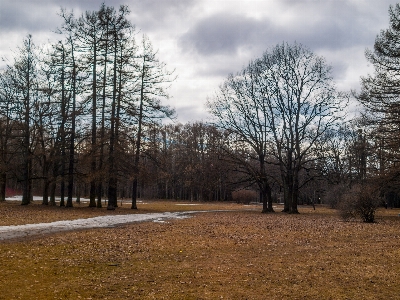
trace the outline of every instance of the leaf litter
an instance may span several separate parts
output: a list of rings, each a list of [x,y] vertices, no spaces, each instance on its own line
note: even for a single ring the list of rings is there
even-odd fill
[[[215,299],[396,299],[400,293],[399,280],[400,267],[399,224],[398,210],[378,210],[378,223],[374,224],[341,221],[334,210],[320,207],[315,211],[308,207],[300,208],[301,215],[273,214],[261,214],[258,206],[249,211],[233,204],[224,205],[219,208],[226,210],[230,207],[232,211],[200,213],[189,219],[173,220],[164,223],[146,222],[127,224],[112,228],[100,228],[63,232],[0,243],[0,280],[3,284],[0,288],[0,299]],[[171,210],[175,203],[163,203],[162,207]],[[54,210],[54,214],[60,214],[59,210]],[[215,204],[208,209],[216,209]]]

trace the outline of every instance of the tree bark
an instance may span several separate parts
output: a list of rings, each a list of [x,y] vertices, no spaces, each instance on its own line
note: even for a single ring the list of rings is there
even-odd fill
[[[0,202],[5,201],[6,197],[6,192],[7,174],[4,172],[3,171],[1,175],[0,173]]]

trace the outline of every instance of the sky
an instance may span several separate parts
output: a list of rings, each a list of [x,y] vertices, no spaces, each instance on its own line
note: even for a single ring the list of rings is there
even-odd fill
[[[84,12],[98,10],[103,1],[108,6],[118,7],[122,4],[127,5],[131,11],[129,18],[136,27],[139,42],[142,34],[148,35],[161,61],[165,62],[169,70],[175,70],[176,80],[169,90],[170,98],[167,103],[176,109],[178,122],[183,123],[208,120],[209,116],[205,104],[208,98],[212,98],[229,74],[238,72],[253,59],[260,57],[262,53],[282,42],[302,44],[318,55],[323,56],[333,69],[332,74],[338,90],[342,91],[359,90],[361,77],[373,71],[365,58],[364,53],[367,48],[372,49],[375,38],[380,31],[388,28],[389,22],[388,9],[397,2],[392,0],[144,0],[0,0],[0,57],[11,61],[17,47],[22,45],[23,39],[30,33],[36,45],[58,40],[54,31],[63,23],[58,14],[61,6],[72,12],[78,17]],[[4,66],[4,62],[0,62],[0,67]]]

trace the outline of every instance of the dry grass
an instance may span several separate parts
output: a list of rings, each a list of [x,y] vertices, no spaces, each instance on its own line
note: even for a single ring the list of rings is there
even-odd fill
[[[230,204],[206,204],[199,206],[179,206],[169,202],[149,203],[137,212],[153,212],[162,210],[231,209],[235,211],[199,213],[192,218],[161,223],[146,222],[111,228],[69,232],[0,243],[0,299],[244,299],[400,299],[400,275],[399,210],[379,210],[377,215],[378,223],[368,224],[353,222],[341,222],[334,210],[317,207],[316,212],[307,207],[300,209],[301,215],[271,214],[260,214],[260,208]],[[95,210],[84,208],[64,209],[32,206],[22,207],[11,204],[0,204],[1,213],[13,211],[14,216],[8,220],[22,225],[25,216],[32,221],[65,219],[65,214],[82,217],[108,213],[105,209]],[[123,207],[112,213],[133,212]]]

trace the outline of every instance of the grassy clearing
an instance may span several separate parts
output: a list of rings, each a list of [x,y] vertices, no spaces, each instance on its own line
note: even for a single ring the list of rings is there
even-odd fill
[[[0,299],[241,299],[399,299],[400,291],[399,281],[400,266],[399,227],[400,223],[399,210],[378,210],[378,223],[372,224],[341,222],[334,210],[317,207],[316,212],[307,207],[300,209],[301,215],[271,214],[261,214],[259,207],[219,204],[205,204],[198,206],[181,205],[171,202],[149,203],[147,208],[139,209],[138,213],[145,212],[182,210],[229,209],[234,211],[199,213],[192,218],[159,223],[145,222],[110,228],[70,232],[37,237],[27,240],[0,242]],[[48,218],[64,218],[58,207],[47,210]],[[64,208],[62,213],[87,214],[79,212],[90,209],[75,208],[68,213]],[[33,215],[36,207],[32,206],[27,208],[15,207]],[[115,214],[125,211],[122,206]],[[108,213],[95,211],[88,214]],[[0,208],[4,212],[4,203]]]

